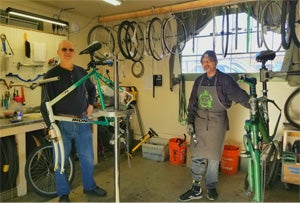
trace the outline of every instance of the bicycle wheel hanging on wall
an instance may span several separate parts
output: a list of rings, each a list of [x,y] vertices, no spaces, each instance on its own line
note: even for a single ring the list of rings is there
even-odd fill
[[[152,19],[149,24],[148,35],[148,39],[149,47],[151,54],[155,60],[159,61],[160,60],[164,57],[163,38],[162,33],[162,21],[158,18],[156,17]]]
[[[225,6],[227,7],[224,7],[222,22],[222,31],[221,36],[222,34],[221,40],[222,38],[222,49],[223,57],[225,58],[227,55],[229,39],[229,7]]]
[[[186,44],[187,38],[187,34],[185,26],[182,20],[173,14],[172,16],[167,19],[166,20],[163,25],[163,41],[166,48],[171,54],[179,53],[180,54],[183,50]]]
[[[126,45],[128,40],[130,40],[130,36],[129,36],[127,31],[129,26],[130,26],[130,22],[126,20],[124,21],[122,21],[118,28],[117,37],[118,45],[121,53],[125,58],[126,59],[130,59],[129,53],[128,53]]]
[[[285,0],[282,2],[281,15],[281,43],[283,48],[285,49],[289,49],[291,41],[291,35],[290,20],[290,16],[288,11],[290,11],[290,2],[289,0]]]
[[[299,107],[300,101],[300,88],[298,88],[291,93],[291,94],[287,99],[284,106],[284,113],[287,120],[290,124],[297,128],[300,128],[300,111]]]
[[[101,25],[95,25],[89,32],[87,38],[87,43],[89,44],[95,41],[99,41],[101,43],[102,47],[98,50],[95,53],[95,57],[99,59],[103,59],[112,58],[114,54],[115,46],[115,41],[111,29],[105,26]]]
[[[296,34],[300,32],[300,19],[296,19],[296,12],[298,11],[299,14],[299,10],[298,10],[300,6],[298,4],[297,6],[298,0],[291,0],[290,3],[290,12],[289,19],[291,32],[292,38],[294,42],[297,47],[300,47],[300,34]]]
[[[269,1],[263,8],[261,16],[261,39],[263,43],[268,50],[272,50],[276,52],[280,50],[281,48],[281,40],[276,40],[276,31],[281,29],[281,6],[279,5],[277,1]],[[275,17],[279,15],[280,18]],[[274,42],[276,42],[279,44],[274,44]],[[278,15],[273,15],[275,13]],[[269,33],[269,36],[266,35]]]
[[[128,37],[126,41],[125,40],[126,49],[129,59],[136,62],[141,60],[144,54],[144,34],[140,26],[136,21],[132,21],[129,25],[126,30],[126,36]]]

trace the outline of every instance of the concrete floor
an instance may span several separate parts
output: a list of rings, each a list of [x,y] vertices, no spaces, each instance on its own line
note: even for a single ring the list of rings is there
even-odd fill
[[[151,160],[143,159],[141,151],[136,151],[131,162],[131,168],[129,168],[127,158],[125,154],[121,154],[120,161],[120,202],[177,202],[178,197],[190,187],[191,183],[191,177],[189,169],[184,165],[171,165],[168,161],[162,162],[158,162]],[[99,162],[95,167],[95,176],[97,184],[105,189],[108,193],[107,197],[96,197],[85,195],[82,190],[81,181],[81,172],[76,161],[76,176],[72,184],[72,190],[70,196],[70,200],[74,202],[115,202],[114,187],[114,157],[112,153],[106,153],[104,158],[100,158]],[[219,178],[219,183],[217,187],[219,195],[218,202],[249,202],[250,200],[247,196],[243,187],[245,172],[240,171],[235,175],[225,175],[220,173]],[[265,202],[300,202],[300,193],[299,186],[293,184],[290,190],[286,190],[283,183],[278,180],[272,189],[265,192]],[[26,196],[9,199],[8,202],[58,202],[58,197],[49,199],[41,197],[29,190]],[[205,202],[209,201],[204,192],[204,197],[198,202]]]

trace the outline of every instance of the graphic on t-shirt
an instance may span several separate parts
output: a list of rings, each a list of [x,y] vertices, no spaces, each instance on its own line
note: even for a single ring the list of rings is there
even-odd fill
[[[198,98],[198,105],[200,108],[211,109],[212,107],[212,103],[213,99],[211,94],[206,90],[203,90],[205,91],[201,93]]]

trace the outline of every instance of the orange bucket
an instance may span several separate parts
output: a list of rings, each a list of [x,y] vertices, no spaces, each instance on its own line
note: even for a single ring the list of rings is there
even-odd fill
[[[177,165],[184,164],[186,159],[186,143],[184,139],[176,138],[173,138],[169,139],[169,149],[170,159],[169,159],[171,164]]]
[[[229,145],[225,145],[224,148],[220,165],[221,171],[223,174],[232,175],[237,173],[238,171],[239,154],[240,154],[239,148],[237,146]]]

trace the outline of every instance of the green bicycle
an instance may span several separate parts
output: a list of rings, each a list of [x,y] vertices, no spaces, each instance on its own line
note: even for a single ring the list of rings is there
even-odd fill
[[[247,77],[243,75],[239,78],[249,85],[250,93],[250,118],[245,121],[244,128],[246,132],[243,140],[247,158],[248,158],[248,171],[245,180],[245,187],[249,196],[252,196],[252,202],[262,202],[264,198],[264,192],[265,188],[271,187],[274,182],[279,169],[281,155],[280,150],[279,141],[274,139],[276,134],[281,116],[281,110],[273,100],[268,99],[267,81],[276,75],[278,77],[286,75],[298,75],[300,71],[282,72],[272,72],[266,68],[266,61],[274,59],[276,55],[274,51],[269,50],[257,53],[256,58],[257,61],[262,63],[262,66],[260,70],[260,82],[262,82],[263,94],[261,97],[257,97],[256,88],[257,81],[255,77]],[[269,123],[269,118],[268,105],[271,104],[279,111],[276,123],[272,134],[270,134]]]

